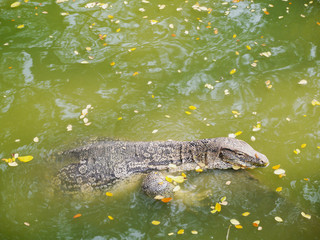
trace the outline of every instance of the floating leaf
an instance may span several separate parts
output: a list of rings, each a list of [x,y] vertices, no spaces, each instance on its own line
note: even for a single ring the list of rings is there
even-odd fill
[[[72,131],[72,125],[70,123],[67,127],[67,131]]]
[[[242,134],[242,131],[239,131],[235,133],[235,136],[238,136]]]
[[[155,20],[150,20],[150,23],[153,25],[157,23],[159,21]]]
[[[160,223],[160,221],[154,220],[151,222],[153,225],[159,225]]]
[[[260,223],[260,222],[261,221],[257,220],[252,223],[254,227],[258,227]]]
[[[177,233],[177,234],[181,234],[179,235],[184,234],[184,229],[180,229]]]
[[[134,72],[133,75],[134,76],[138,75],[140,73],[138,72]]]
[[[242,168],[238,165],[232,165],[232,167],[234,170],[238,170]]]
[[[230,72],[231,76],[232,75],[236,72],[236,69],[232,69]]]
[[[216,211],[219,212],[221,211],[221,205],[218,203],[216,203],[215,208]]]
[[[278,222],[283,222],[283,219],[281,217],[277,216],[276,215],[275,220]]]
[[[278,175],[285,174],[285,170],[283,169],[279,169],[281,168],[277,169],[274,171],[274,174]]]
[[[190,107],[189,105],[189,109],[192,110],[196,110],[197,108],[196,107],[191,105]]]
[[[121,29],[119,27],[116,31],[117,33],[121,31]]]
[[[190,232],[194,235],[198,234],[198,232],[199,231],[193,230]]]
[[[184,178],[188,178],[187,177],[185,173],[181,173],[181,177],[182,175]]]
[[[12,167],[18,166],[18,163],[14,161],[12,162],[8,162],[8,165]]]
[[[171,201],[173,199],[170,197],[166,198],[162,198],[161,201],[165,203],[167,203]]]
[[[33,156],[20,156],[22,157],[18,157],[18,160],[22,162],[28,162],[32,160],[33,158]]]
[[[299,150],[301,149],[295,149],[293,152],[298,155],[298,153],[299,155],[301,151]]]
[[[162,195],[157,195],[153,198],[156,200],[160,200],[164,198]]]
[[[174,187],[173,192],[176,192],[180,190],[181,189],[179,185],[178,185]]]
[[[115,62],[111,62],[110,65],[110,66],[114,66],[115,64]]]
[[[305,79],[301,80],[297,83],[300,85],[306,85],[307,84],[307,80],[303,80]]]
[[[309,219],[311,219],[311,215],[307,214],[303,212],[301,212],[301,215],[306,218]]]
[[[108,217],[110,220],[114,220],[114,218],[113,217],[109,215]]]
[[[301,148],[305,148],[307,145],[308,144],[303,144],[302,143]]]
[[[251,50],[251,48],[248,44],[246,47],[248,50]]]
[[[136,50],[136,48],[132,48],[127,51],[132,52]]]
[[[73,216],[74,219],[77,218],[81,217],[83,215],[79,213]]]
[[[21,4],[21,2],[15,2],[11,4],[11,8],[19,7]]]
[[[26,222],[24,222],[24,225],[29,227],[30,225],[30,223]]]
[[[24,24],[20,24],[22,25],[18,25],[17,28],[17,29],[21,29],[24,28]]]
[[[239,224],[240,225],[236,225],[234,226],[238,229],[242,229],[243,227],[243,226]]]
[[[231,224],[236,225],[240,225],[240,222],[239,221],[235,219],[231,219],[230,222]]]
[[[277,187],[276,190],[277,192],[281,192],[282,191],[282,187]]]
[[[195,170],[197,172],[203,172],[203,168],[202,170],[198,165]]]
[[[172,180],[178,183],[183,183],[185,180],[186,179],[182,176],[174,176],[176,177],[172,177]]]
[[[260,53],[260,56],[263,56],[268,58],[272,55],[271,52],[267,51],[269,52],[264,52]]]
[[[250,212],[246,212],[242,213],[242,216],[249,216],[250,214]]]
[[[280,164],[276,165],[271,168],[275,170],[280,168]]]
[[[313,106],[320,105],[320,102],[318,100],[314,99],[313,99],[311,103]]]
[[[170,177],[172,176],[167,176],[165,177],[166,181],[171,182],[174,180]]]
[[[114,194],[110,192],[106,192],[106,196],[112,197],[113,195]]]

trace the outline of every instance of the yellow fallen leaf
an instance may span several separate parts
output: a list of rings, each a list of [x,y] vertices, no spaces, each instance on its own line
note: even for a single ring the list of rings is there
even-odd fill
[[[109,20],[110,19],[111,19],[115,18],[111,15],[108,15]]]
[[[123,118],[122,117],[118,117],[117,121],[118,120],[122,120]]]
[[[114,66],[115,64],[115,62],[111,62],[110,65],[110,66]]]
[[[19,7],[21,4],[21,2],[15,2],[11,4],[11,8]]]
[[[230,72],[231,76],[232,75],[236,72],[236,69],[232,69]]]
[[[313,106],[320,105],[320,102],[318,100],[314,99],[313,99],[311,103]]]
[[[242,216],[249,216],[250,214],[250,212],[246,212],[242,213]]]
[[[114,194],[110,192],[106,192],[106,196],[112,197],[113,195]]]
[[[301,148],[304,148],[308,145],[304,143],[304,144],[301,145]]]
[[[280,168],[280,164],[276,165],[271,168],[275,170]]]
[[[242,131],[239,131],[235,133],[235,136],[238,136],[242,134]]]
[[[132,48],[127,51],[131,52],[137,50],[135,49],[137,48]]]
[[[186,114],[190,115],[192,113],[189,111],[185,111]]]
[[[111,216],[109,216],[107,217],[111,220],[113,220],[115,219]]]
[[[184,234],[184,229],[180,229],[177,233],[178,234]]]
[[[150,23],[153,25],[157,23],[159,21],[155,20],[150,20]]]
[[[181,173],[181,174],[185,179],[187,177],[185,173]]]
[[[246,47],[248,50],[251,50],[251,48],[248,44]]]
[[[233,38],[236,38],[238,36],[235,34],[233,34]]]
[[[307,214],[303,212],[301,212],[301,215],[306,218],[309,219],[311,219],[311,215]]]
[[[18,157],[18,160],[22,162],[28,162],[32,160],[33,158],[33,156],[20,156],[22,157]]]
[[[192,110],[196,110],[197,108],[196,107],[191,105],[190,107],[189,105],[189,109]]]
[[[116,31],[117,33],[121,31],[121,29],[119,27]]]
[[[243,227],[243,226],[239,224],[240,225],[236,225],[234,226],[238,229],[242,229]]]
[[[299,155],[301,151],[299,150],[301,149],[295,149],[293,152],[298,155],[298,153]]]
[[[198,172],[203,172],[203,169],[199,168],[196,168],[195,171]]]
[[[18,25],[17,28],[17,29],[21,29],[24,28],[24,24],[20,24],[22,25]]]
[[[165,177],[166,181],[171,182],[174,180],[170,177],[168,176]]]
[[[138,72],[134,72],[133,75],[134,76],[138,75],[140,73]]]
[[[238,111],[234,110],[232,110],[232,114],[236,115],[240,115],[240,113]]]
[[[221,211],[221,205],[218,203],[216,203],[215,208],[216,211],[219,212]]]
[[[159,225],[160,223],[160,221],[154,220],[151,222],[153,225]]]
[[[234,52],[236,53],[234,54],[239,55],[239,52],[237,51]]]
[[[281,192],[282,191],[282,187],[277,187],[276,190],[277,192]]]

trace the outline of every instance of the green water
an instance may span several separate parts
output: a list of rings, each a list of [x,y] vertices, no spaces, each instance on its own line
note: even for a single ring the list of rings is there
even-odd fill
[[[209,12],[192,9],[196,1],[169,0],[144,2],[138,1],[109,1],[106,10],[99,7],[84,8],[89,1],[78,0],[59,3],[52,1],[29,1],[16,8],[9,7],[15,1],[1,0],[0,5],[0,50],[1,56],[0,73],[0,158],[9,158],[12,153],[35,156],[33,161],[10,168],[5,162],[0,165],[0,239],[226,239],[230,219],[234,218],[240,221],[243,229],[229,228],[229,239],[320,239],[320,160],[320,107],[310,104],[313,99],[320,101],[320,20],[320,1],[242,1],[235,3],[228,1],[200,1],[199,5],[213,9]],[[103,193],[97,196],[72,196],[52,190],[50,179],[65,163],[52,157],[58,152],[94,137],[102,137],[131,140],[190,140],[223,136],[242,131],[238,138],[247,141],[256,149],[268,156],[271,165],[267,168],[250,171],[260,182],[259,186],[243,183],[230,188],[215,178],[215,173],[187,173],[188,179],[184,187],[191,192],[166,204],[146,197],[136,184],[107,198]],[[212,214],[210,207],[226,195],[229,203],[220,213]],[[86,126],[79,116],[89,103],[93,107],[86,116],[92,125]],[[280,179],[271,167],[278,164],[286,171],[286,176]],[[190,196],[210,190],[212,194],[201,201]],[[259,219],[263,228],[260,232],[251,223]],[[301,211],[311,215],[311,221],[301,216]],[[261,121],[261,131],[251,131]],[[273,219],[279,215],[285,222],[279,223]],[[150,224],[154,219],[162,222],[157,226]],[[278,194],[274,190],[281,185],[284,189]],[[179,229],[185,229],[184,235],[176,235]],[[246,211],[251,213],[247,218],[240,214]],[[303,79],[308,81],[306,85],[297,84]],[[269,58],[259,54],[271,52]],[[72,219],[78,213],[83,214],[78,219]],[[199,231],[197,235],[191,235],[191,230]],[[292,152],[299,147],[300,155]],[[67,131],[67,125],[72,125],[72,131]],[[188,106],[195,106],[196,110],[190,110]],[[241,114],[235,118],[233,111]],[[37,136],[40,142],[32,141]],[[109,214],[115,220],[108,220]],[[229,73],[236,68],[234,75]]]

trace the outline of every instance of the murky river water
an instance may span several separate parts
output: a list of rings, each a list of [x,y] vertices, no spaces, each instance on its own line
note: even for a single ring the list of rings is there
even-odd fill
[[[0,4],[0,51],[1,55],[0,96],[0,158],[10,158],[12,153],[35,156],[32,161],[11,168],[4,161],[0,166],[0,239],[176,239],[320,239],[320,160],[320,49],[320,1],[199,1],[161,0],[91,2],[82,0],[50,1],[21,1],[20,6],[10,7],[14,1],[2,0]],[[64,164],[64,160],[54,158],[57,152],[73,147],[94,137],[147,141],[156,140],[189,140],[226,136],[233,133],[269,157],[269,168],[251,170],[254,180],[236,171],[186,172],[188,179],[182,186],[183,191],[167,204],[144,196],[137,184],[124,184],[113,192],[114,197],[108,197],[103,193],[91,196],[79,194],[71,195],[52,190],[51,179]],[[228,203],[219,213],[211,213],[212,207],[226,195]],[[271,167],[279,164],[286,172],[286,176],[279,178]],[[86,123],[80,118],[81,110],[90,105]],[[237,219],[243,228],[230,227],[230,219]],[[260,220],[261,229],[251,223]],[[311,219],[302,216],[301,212],[311,215]],[[161,223],[157,226],[152,224],[153,219]],[[274,217],[280,217],[284,222],[277,222]],[[249,216],[242,216],[242,212],[250,212]],[[277,187],[282,187],[282,191],[276,192]],[[72,218],[80,213],[82,217]]]

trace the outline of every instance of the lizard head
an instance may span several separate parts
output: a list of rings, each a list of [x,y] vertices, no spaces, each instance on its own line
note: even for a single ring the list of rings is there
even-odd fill
[[[219,158],[222,162],[227,163],[228,166],[235,167],[245,168],[260,167],[265,167],[269,165],[269,161],[267,157],[263,154],[255,150],[247,143],[241,140],[233,138],[218,138],[214,140],[219,142],[220,145]]]

